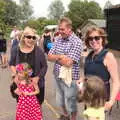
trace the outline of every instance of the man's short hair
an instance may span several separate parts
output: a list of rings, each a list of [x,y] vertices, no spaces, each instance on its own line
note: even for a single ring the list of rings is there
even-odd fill
[[[63,23],[63,22],[67,23],[68,28],[69,27],[72,27],[72,21],[67,17],[63,17],[59,20],[59,24]]]

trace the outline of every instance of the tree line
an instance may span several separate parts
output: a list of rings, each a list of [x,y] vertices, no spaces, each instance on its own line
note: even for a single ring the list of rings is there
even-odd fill
[[[40,34],[41,34],[44,28],[44,26],[48,25],[57,24],[58,19],[62,16],[66,16],[70,18],[72,20],[74,31],[77,27],[81,26],[84,21],[90,19],[99,19],[103,18],[103,13],[101,8],[97,2],[85,0],[71,0],[68,6],[68,11],[65,11],[65,9],[61,0],[55,0],[52,2],[51,3],[48,8],[48,16],[46,17],[33,18],[33,8],[31,4],[30,6],[30,0],[19,0],[19,4],[17,4],[12,0],[0,0],[0,30],[1,30],[6,33],[8,33],[10,32],[12,27],[14,26],[18,26],[22,28],[23,28],[28,25],[36,29],[39,35]]]

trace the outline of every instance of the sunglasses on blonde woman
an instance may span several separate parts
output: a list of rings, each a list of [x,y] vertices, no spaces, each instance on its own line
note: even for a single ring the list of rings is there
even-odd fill
[[[32,38],[34,40],[36,40],[36,36],[27,35],[25,36],[27,39],[31,39]]]
[[[92,37],[88,37],[87,40],[89,41],[93,41],[93,40],[97,41],[101,39],[100,38],[103,36],[96,36]]]

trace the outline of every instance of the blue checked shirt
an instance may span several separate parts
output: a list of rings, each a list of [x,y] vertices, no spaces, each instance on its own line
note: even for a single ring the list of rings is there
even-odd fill
[[[79,80],[80,74],[80,60],[81,54],[83,50],[83,47],[81,39],[79,39],[73,32],[69,37],[65,39],[60,38],[59,37],[56,41],[51,49],[50,48],[49,54],[56,54],[60,55],[59,54],[67,55],[67,57],[71,58],[74,62],[75,60],[75,62],[72,67],[72,80]],[[61,65],[57,62],[56,62],[54,66],[54,70],[53,72],[56,78],[58,78]]]

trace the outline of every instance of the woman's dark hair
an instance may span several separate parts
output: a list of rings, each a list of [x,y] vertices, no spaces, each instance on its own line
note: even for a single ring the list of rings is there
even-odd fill
[[[90,48],[89,42],[88,38],[91,33],[95,31],[99,33],[98,34],[102,37],[103,41],[102,43],[103,47],[107,44],[107,40],[106,37],[107,37],[105,32],[104,29],[100,28],[96,26],[92,26],[88,28],[85,35],[85,43],[88,48]]]
[[[86,104],[87,103],[90,107],[94,107],[97,108],[101,106],[104,106],[105,100],[105,87],[104,83],[102,79],[96,76],[88,76],[87,78],[86,76],[86,81],[84,83],[84,89],[83,98],[83,102],[84,100]]]

